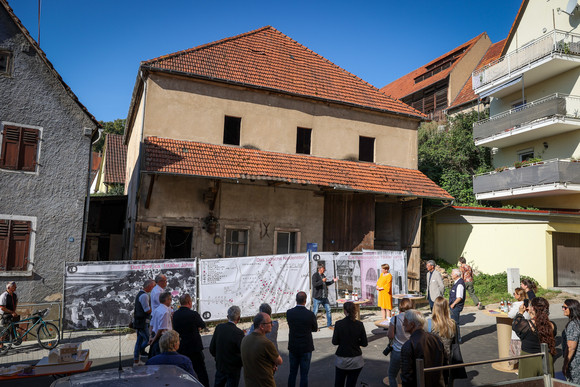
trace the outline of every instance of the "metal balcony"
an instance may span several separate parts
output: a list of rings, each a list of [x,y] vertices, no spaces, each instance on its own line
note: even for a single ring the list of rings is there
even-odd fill
[[[495,200],[539,196],[549,196],[574,193],[580,192],[580,161],[554,159],[539,162],[534,164],[517,168],[512,167],[499,172],[492,172],[473,176],[473,190],[477,200]]]
[[[545,34],[539,38],[477,70],[472,73],[472,81],[474,92],[482,97],[487,96],[502,97],[522,89],[521,78],[525,72],[524,82],[526,87],[550,78],[580,65],[580,35],[555,30]]]
[[[556,93],[491,117],[474,123],[473,128],[473,135],[476,145],[501,148],[566,132],[580,129],[580,97],[561,94]]]

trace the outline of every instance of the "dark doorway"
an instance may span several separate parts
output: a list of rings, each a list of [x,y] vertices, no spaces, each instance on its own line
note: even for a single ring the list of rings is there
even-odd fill
[[[186,258],[191,258],[192,254],[191,248],[192,244],[192,228],[176,227],[166,227],[165,252],[165,259]]]
[[[553,244],[554,275],[554,282],[555,286],[578,286],[579,282],[578,280],[580,272],[580,234],[572,233],[561,233],[555,232],[552,234]]]

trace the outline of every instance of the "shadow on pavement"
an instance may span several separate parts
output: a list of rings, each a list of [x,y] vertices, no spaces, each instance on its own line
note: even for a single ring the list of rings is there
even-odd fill
[[[461,335],[462,345],[471,339],[496,332],[496,326],[494,325],[490,325],[473,331],[466,334]]]

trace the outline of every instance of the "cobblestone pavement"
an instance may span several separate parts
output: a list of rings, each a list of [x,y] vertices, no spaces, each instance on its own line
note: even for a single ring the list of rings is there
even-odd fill
[[[104,332],[66,332],[63,342],[83,342],[83,349],[90,349],[90,357],[94,360],[93,369],[118,367],[119,349],[124,364],[130,367],[135,340],[135,334]],[[463,343],[461,347],[465,362],[498,358],[495,318],[486,315],[474,307],[466,307],[461,317]],[[369,346],[363,349],[365,365],[358,381],[370,386],[383,386],[382,379],[387,375],[388,359],[381,354],[387,343],[386,331],[375,326],[374,322],[380,319],[380,312],[363,309],[361,319],[364,323],[369,339]],[[337,348],[331,344],[332,330],[325,327],[314,333],[315,345],[309,379],[311,385],[326,386],[332,385],[334,380],[334,352]],[[468,368],[469,379],[458,381],[455,386],[481,385],[518,378],[515,374],[496,371],[489,365]],[[19,347],[14,347],[5,355],[0,358],[1,365],[5,366],[16,363],[33,363],[49,353],[33,342],[25,342]],[[288,330],[285,320],[281,319],[278,339],[280,351],[284,362],[275,376],[278,386],[285,386],[288,374],[288,359],[287,346]],[[551,318],[558,324],[558,333],[562,331],[566,322],[560,308],[562,300],[551,300]],[[207,349],[213,329],[202,336],[205,347],[206,364],[211,380],[215,372],[215,364]],[[32,381],[11,382],[9,386],[49,386],[52,379],[47,378],[37,378]],[[326,318],[319,313],[318,324],[323,328],[326,324]],[[555,370],[561,369],[562,359],[560,354],[556,358]],[[333,321],[343,318],[342,312],[335,311],[333,315]],[[242,329],[249,328],[250,322],[240,323]],[[557,344],[561,347],[561,340],[558,336]]]

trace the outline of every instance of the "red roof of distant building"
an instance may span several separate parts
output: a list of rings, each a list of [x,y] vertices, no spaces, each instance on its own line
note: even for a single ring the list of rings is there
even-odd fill
[[[124,145],[122,135],[111,134],[107,134],[106,138],[105,153],[105,169],[103,182],[107,184],[116,183],[125,183],[126,164],[127,152],[127,146]]]
[[[143,171],[147,172],[199,176],[209,178],[259,180],[266,180],[297,184],[317,185],[342,190],[449,200],[453,198],[418,170],[379,165],[372,163],[339,160],[303,155],[280,153],[187,141],[149,137],[145,139],[145,163]]]
[[[380,89],[384,93],[394,98],[400,99],[427,87],[447,77],[456,65],[475,44],[480,39],[486,34],[483,33],[478,36],[465,43],[415,70],[394,81]],[[465,51],[460,55],[457,58],[451,66],[419,82],[415,82],[416,78],[429,72],[429,67],[439,61],[465,48]]]
[[[447,109],[451,109],[452,108],[466,103],[477,99],[478,97],[474,92],[472,86],[472,77],[469,77],[461,91]],[[492,44],[476,68],[476,70],[481,68],[485,66],[495,60],[499,58],[506,42],[507,38],[503,40],[496,43]]]
[[[203,79],[265,89],[299,96],[368,108],[416,117],[420,119],[424,118],[423,114],[402,102],[384,95],[378,89],[319,55],[270,26],[266,26],[257,30],[143,62],[142,66],[147,69],[172,72]]]

